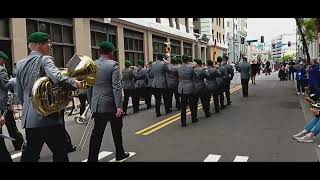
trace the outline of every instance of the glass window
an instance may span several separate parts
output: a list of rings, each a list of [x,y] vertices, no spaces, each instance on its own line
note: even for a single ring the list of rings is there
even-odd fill
[[[96,46],[96,40],[95,42],[96,39],[95,34],[92,30],[91,32],[91,46]]]
[[[63,67],[67,66],[66,65],[70,60],[74,54],[74,47],[70,46],[65,46],[64,49],[65,61],[65,65]]]
[[[60,25],[52,24],[52,42],[62,42],[62,29]]]
[[[50,24],[45,22],[39,22],[39,30],[40,32],[44,32],[50,34]]]
[[[58,45],[54,45],[53,48],[53,55],[55,62],[54,62],[56,66],[60,68],[60,67],[64,67],[63,51],[63,47]]]
[[[38,21],[28,20],[26,21],[27,29],[27,36],[28,36],[33,32],[37,32],[38,31],[37,22]]]
[[[64,26],[63,27],[63,41],[64,43],[68,43],[73,44],[73,29],[72,27]]]
[[[176,25],[176,29],[180,29],[180,27],[179,18],[175,18]]]
[[[160,21],[160,18],[156,18],[156,22],[158,23],[162,23]]]
[[[0,37],[8,37],[9,39],[9,20],[6,18],[0,18]]]
[[[96,36],[96,46],[100,46],[99,45],[101,42],[106,40],[106,34],[102,33],[98,33],[97,31]]]

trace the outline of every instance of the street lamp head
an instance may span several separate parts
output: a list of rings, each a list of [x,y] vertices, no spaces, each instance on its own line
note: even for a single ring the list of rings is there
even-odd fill
[[[104,18],[104,23],[110,24],[111,22],[111,18]]]

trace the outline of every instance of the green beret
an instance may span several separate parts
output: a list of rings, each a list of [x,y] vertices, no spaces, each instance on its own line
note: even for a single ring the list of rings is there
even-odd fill
[[[217,57],[217,62],[220,63],[223,61],[223,58],[220,56]]]
[[[138,65],[144,66],[144,61],[142,60],[140,60],[136,63],[138,63]]]
[[[195,61],[198,65],[202,65],[202,61],[199,59],[195,59]]]
[[[31,34],[30,34],[28,38],[28,42],[36,42],[34,43],[41,42],[46,42],[50,39],[50,35],[46,33],[42,32],[35,32]]]
[[[8,57],[4,52],[0,51],[0,58],[4,60],[8,60],[9,58]]]
[[[130,67],[131,65],[131,61],[127,60],[125,62],[125,67]]]
[[[111,43],[113,42],[108,41],[104,41],[100,43],[100,48],[108,52],[112,52],[115,48],[115,46]]]

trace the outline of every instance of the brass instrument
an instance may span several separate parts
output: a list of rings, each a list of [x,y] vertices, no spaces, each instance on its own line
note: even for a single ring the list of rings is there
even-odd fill
[[[82,92],[95,84],[96,78],[96,66],[94,62],[90,57],[82,55],[75,55],[71,59],[67,65],[68,68],[59,69],[63,75],[64,75],[84,82],[82,87],[76,91],[70,91],[58,85],[53,83],[48,77],[40,77],[35,83],[32,89],[31,99],[34,107],[39,114],[43,116],[46,116],[53,113],[58,112],[66,107],[69,103],[72,97]]]
[[[78,116],[74,117],[75,122],[79,124],[83,124],[88,122],[88,118],[87,117],[90,109],[90,105],[88,105],[85,110],[81,116]]]

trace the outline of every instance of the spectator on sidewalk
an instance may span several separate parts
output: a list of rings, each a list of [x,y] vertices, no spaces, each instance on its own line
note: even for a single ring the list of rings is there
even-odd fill
[[[310,94],[315,94],[315,95],[318,99],[320,96],[320,80],[319,82],[320,72],[319,66],[320,65],[316,64],[315,60],[310,60],[310,64],[312,64],[308,66],[306,70],[307,71],[309,75],[309,79],[308,84],[310,90]]]
[[[285,68],[286,67],[282,66],[278,73],[278,78],[279,76],[280,81],[284,81],[287,80],[287,75],[285,69]]]
[[[288,67],[289,73],[289,77],[288,75],[289,80],[291,80],[291,76],[292,74],[292,79],[294,82],[294,78],[295,66],[295,62],[294,64],[293,60],[291,60],[288,65],[290,66]]]
[[[304,97],[305,93],[305,78],[306,70],[303,65],[303,62],[300,62],[298,67],[296,69],[296,73],[297,89],[298,93],[297,93],[298,95],[302,94]]]
[[[309,143],[313,143],[314,141],[315,136],[320,132],[320,113],[319,109],[316,109],[312,108],[309,110],[313,113],[314,117],[311,121],[307,123],[302,131],[295,135],[293,135],[293,138],[297,140],[298,142]]]
[[[257,69],[259,68],[256,62],[256,61],[253,60],[251,63],[251,68],[252,72],[251,77],[252,84],[256,84],[255,79],[256,75],[259,70]]]

